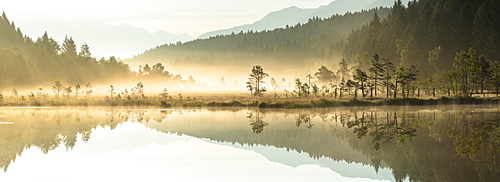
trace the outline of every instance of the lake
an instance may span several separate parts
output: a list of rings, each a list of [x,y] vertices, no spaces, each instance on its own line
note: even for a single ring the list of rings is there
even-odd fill
[[[500,178],[500,105],[460,106],[442,106],[372,107],[349,107],[314,109],[248,109],[234,108],[174,109],[104,107],[82,107],[0,108],[0,169],[0,181],[199,181],[494,181]]]

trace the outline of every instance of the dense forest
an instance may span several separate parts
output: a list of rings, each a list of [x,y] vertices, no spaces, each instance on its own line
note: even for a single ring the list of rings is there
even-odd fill
[[[351,33],[344,47],[343,56],[348,60],[354,60],[361,66],[365,65],[371,55],[378,54],[384,58],[391,59],[397,66],[402,65],[407,66],[414,65],[419,69],[432,73],[451,69],[456,53],[474,47],[480,55],[492,60],[498,61],[500,49],[498,45],[500,38],[500,16],[498,12],[500,8],[500,3],[495,0],[420,0],[411,2],[405,7],[400,1],[396,1],[388,17],[384,19],[374,18],[370,23]]]

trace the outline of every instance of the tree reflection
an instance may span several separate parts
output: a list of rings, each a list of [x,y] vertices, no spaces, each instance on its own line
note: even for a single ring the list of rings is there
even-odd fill
[[[306,128],[311,129],[314,124],[312,124],[312,116],[309,114],[300,114],[294,118],[296,118],[296,126],[299,127],[300,127],[302,123],[306,124]]]
[[[4,109],[0,110],[1,114],[10,119],[15,120],[15,124],[7,125],[0,124],[0,169],[6,171],[11,162],[25,150],[31,147],[36,147],[46,154],[62,145],[68,150],[73,149],[79,139],[84,142],[89,142],[93,130],[100,126],[104,128],[108,127],[112,130],[125,121],[129,121],[129,117],[133,115],[136,122],[147,122],[147,112],[143,111],[122,111],[113,109],[99,110],[101,108],[91,109],[75,109],[62,108],[58,109]],[[151,118],[160,122],[166,118],[173,111],[156,112]]]
[[[488,181],[498,180],[498,176],[494,174],[500,174],[500,169],[498,165],[500,162],[499,155],[500,157],[500,113],[497,112],[489,115],[483,112],[471,112],[469,113],[462,113],[457,117],[450,117],[451,122],[448,128],[444,130],[446,134],[454,139],[453,143],[458,154],[462,157],[467,157],[479,164],[475,166],[481,171],[481,177],[483,181]]]
[[[407,117],[404,113],[399,116],[397,112],[386,112],[385,117],[379,117],[379,113],[375,112],[362,112],[361,114],[355,113],[348,115],[345,114],[334,117],[339,119],[341,123],[345,123],[348,129],[352,129],[355,134],[357,139],[362,139],[367,136],[371,137],[373,145],[372,145],[375,150],[379,150],[382,144],[389,142],[395,137],[399,144],[403,144],[412,138],[416,136],[417,126],[413,123],[417,121]]]
[[[15,124],[9,125],[0,125],[0,168],[6,171],[11,162],[25,150],[31,147],[36,147],[46,154],[62,145],[68,150],[72,149],[78,141],[78,136],[80,136],[82,141],[86,142],[90,139],[91,131],[98,126],[114,128],[119,123],[123,122],[123,120],[115,122],[107,122],[114,119],[116,113],[104,115],[102,111],[90,111],[88,110],[80,111],[76,109],[59,109],[41,110],[35,109],[31,110],[25,109],[16,110],[16,109],[7,110],[3,109],[3,114],[10,119],[15,120]],[[81,113],[84,113],[83,118]]]
[[[365,117],[366,113],[363,112],[361,115],[361,119],[360,117],[359,119],[357,114],[354,114],[354,120],[348,121],[347,124],[348,128],[354,128],[353,131],[353,132],[357,134],[357,139],[360,139],[367,135],[368,131],[368,127],[366,126],[365,125]]]
[[[373,143],[373,147],[376,151],[380,149],[380,145],[389,141],[392,139],[388,132],[388,131],[390,127],[389,122],[389,117],[386,118],[386,123],[379,124],[383,121],[380,121],[379,123],[377,115],[379,113],[371,113],[370,122],[373,124],[374,128],[369,134],[373,138],[372,143]],[[387,113],[388,117],[389,113]]]
[[[250,124],[252,127],[253,134],[254,133],[259,134],[263,131],[264,127],[268,125],[268,123],[263,121],[263,117],[260,116],[260,111],[252,112],[253,111],[249,112],[247,117],[249,120]]]

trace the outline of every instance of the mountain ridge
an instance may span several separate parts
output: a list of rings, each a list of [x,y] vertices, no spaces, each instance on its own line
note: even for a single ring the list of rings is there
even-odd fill
[[[354,4],[352,0],[336,0],[327,5],[323,5],[317,8],[309,9],[305,9],[292,6],[276,11],[270,13],[261,19],[251,24],[247,24],[234,27],[205,33],[199,36],[198,39],[203,39],[219,35],[228,35],[232,33],[237,33],[241,32],[271,30],[278,28],[284,28],[287,26],[293,26],[299,23],[303,24],[309,21],[309,19],[317,17],[320,18],[328,18],[334,15],[338,14],[342,15],[348,12],[354,12],[372,9],[378,7],[389,7],[393,5],[394,1],[390,0],[355,0],[362,2]],[[276,19],[282,19],[286,17],[286,20],[281,22],[276,23]],[[405,0],[402,2],[406,3],[410,0]]]

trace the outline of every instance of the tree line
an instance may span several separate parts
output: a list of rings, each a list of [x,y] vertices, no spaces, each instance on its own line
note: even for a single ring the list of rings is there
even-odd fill
[[[500,93],[500,62],[487,59],[484,55],[479,55],[473,47],[467,50],[462,50],[456,53],[453,64],[453,69],[446,72],[430,74],[425,70],[421,71],[414,65],[407,66],[401,65],[396,67],[390,59],[382,58],[377,54],[372,56],[369,66],[365,69],[356,65],[350,67],[344,59],[339,64],[339,69],[335,72],[329,69],[325,66],[321,66],[315,74],[309,74],[304,77],[307,79],[296,78],[294,84],[294,89],[290,92],[284,86],[285,98],[290,96],[303,98],[310,97],[324,97],[345,98],[349,97],[360,98],[385,98],[436,97],[436,95],[461,97],[484,96],[491,94],[498,97]],[[258,65],[253,67],[247,86],[248,90],[255,96],[261,96],[268,90],[264,85],[264,78],[270,75],[264,72],[262,67]],[[280,84],[277,84],[274,78],[271,78],[270,85],[273,89],[276,97],[276,89],[280,89]]]

